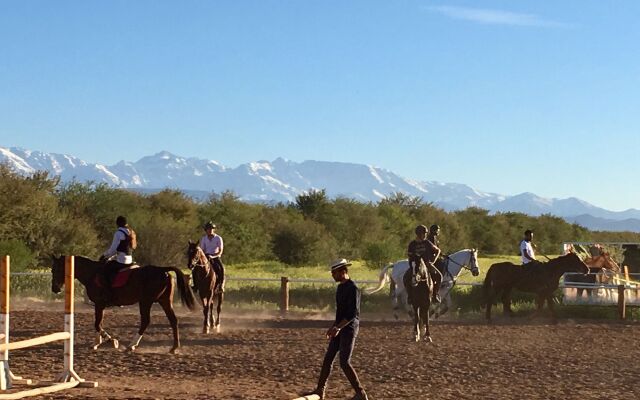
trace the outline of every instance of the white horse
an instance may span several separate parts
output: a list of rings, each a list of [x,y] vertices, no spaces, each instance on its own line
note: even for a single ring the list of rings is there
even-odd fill
[[[463,268],[469,269],[474,276],[478,276],[480,272],[477,257],[477,249],[463,249],[445,257],[443,260],[444,267],[442,271],[443,277],[439,293],[444,303],[433,305],[431,313],[437,318],[447,312],[452,305],[450,292],[454,285]],[[378,287],[368,290],[367,293],[371,294],[381,290],[389,279],[389,274],[391,274],[391,293],[395,319],[398,318],[397,312],[401,303],[406,312],[412,317],[411,308],[407,300],[407,292],[404,286],[403,277],[406,272],[409,268],[409,264],[408,260],[401,260],[384,267],[383,267],[379,275],[379,283]],[[388,272],[392,267],[392,272]]]

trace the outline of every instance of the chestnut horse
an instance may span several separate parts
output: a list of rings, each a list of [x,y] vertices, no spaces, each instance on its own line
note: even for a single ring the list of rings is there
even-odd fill
[[[197,284],[197,290],[203,306],[204,321],[202,333],[209,333],[212,325],[217,333],[220,331],[220,315],[224,292],[221,291],[217,281],[218,276],[213,266],[204,252],[197,243],[189,241],[187,254],[188,264],[188,268],[192,270],[192,276],[196,278]],[[217,313],[215,319],[213,312],[213,303],[215,298],[217,301]]]
[[[111,341],[116,349],[119,342],[102,328],[104,309],[109,306],[131,305],[139,302],[141,321],[138,332],[128,349],[133,351],[137,348],[144,333],[150,322],[150,312],[152,304],[156,302],[160,304],[169,320],[173,333],[173,345],[170,352],[175,354],[180,346],[178,323],[172,304],[175,286],[169,272],[174,272],[177,276],[177,285],[182,303],[192,311],[195,307],[195,298],[188,284],[188,277],[183,274],[181,270],[175,267],[162,267],[149,265],[131,270],[127,282],[121,287],[111,289],[112,295],[108,305],[105,299],[102,274],[104,263],[79,256],[75,256],[75,278],[86,288],[86,292],[90,300],[94,303],[95,317],[95,329],[97,333],[95,350],[105,341]],[[59,293],[64,284],[65,275],[64,256],[53,257],[52,272],[52,289],[53,293]]]
[[[536,303],[537,307],[536,314],[540,312],[546,300],[554,321],[556,317],[552,296],[559,285],[559,281],[564,273],[571,272],[585,274],[589,272],[588,266],[574,253],[569,253],[546,262],[537,262],[533,265],[516,265],[509,262],[494,263],[489,269],[486,275],[483,286],[484,301],[486,306],[486,321],[491,322],[491,310],[494,300],[498,294],[502,293],[503,312],[507,315],[512,315],[510,293],[514,288],[524,292],[531,292],[537,295]]]
[[[564,277],[564,282],[569,283],[606,284],[612,282],[615,275],[621,272],[621,269],[618,264],[614,261],[608,253],[602,253],[602,254],[585,258],[584,262],[590,269],[591,274],[585,275],[578,275],[570,274]],[[582,287],[576,288],[577,298],[581,298],[584,292],[586,291],[588,297],[591,298],[593,290]]]

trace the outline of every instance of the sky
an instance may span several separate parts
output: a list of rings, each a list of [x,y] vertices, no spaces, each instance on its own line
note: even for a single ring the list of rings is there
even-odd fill
[[[316,160],[352,162],[378,166],[415,180],[465,183],[480,190],[510,195],[526,192],[559,199],[574,196],[610,210],[640,208],[638,177],[640,140],[640,23],[640,2],[634,0],[602,1],[598,0],[424,1],[413,0],[319,1],[308,0],[202,1],[5,1],[0,1],[0,146],[69,154],[88,161],[110,165],[122,160],[132,161],[165,150],[180,156],[213,159],[231,168],[247,162],[282,157],[293,161]]]

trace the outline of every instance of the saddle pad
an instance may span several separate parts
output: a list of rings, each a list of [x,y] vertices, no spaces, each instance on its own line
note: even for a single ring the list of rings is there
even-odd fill
[[[118,288],[123,286],[127,283],[131,273],[135,270],[140,268],[140,266],[136,264],[133,264],[129,266],[122,269],[118,272],[113,280],[111,287],[114,288]]]

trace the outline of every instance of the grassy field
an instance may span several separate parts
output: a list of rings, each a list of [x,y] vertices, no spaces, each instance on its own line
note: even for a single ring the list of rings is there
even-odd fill
[[[290,309],[294,311],[314,311],[325,312],[334,310],[335,285],[326,266],[291,267],[278,262],[266,261],[226,266],[227,275],[231,279],[226,283],[225,308],[277,311],[279,307],[280,297],[280,277],[287,277],[291,279],[318,279],[327,281],[322,283],[290,282]],[[12,276],[11,283],[12,295],[37,298],[46,300],[57,299],[50,291],[50,274],[31,276]],[[450,313],[461,318],[476,318],[481,316],[481,287],[457,285],[451,293],[457,308]],[[615,318],[616,312],[615,307],[603,307],[565,306],[559,305],[559,314],[563,316],[598,318]],[[388,287],[375,294],[363,296],[361,305],[363,312],[391,313]],[[459,279],[459,283],[481,283],[488,269],[493,263],[505,261],[519,263],[519,256],[488,256],[479,258],[481,272],[478,277],[473,277],[468,271],[464,271]],[[350,269],[350,276],[357,281],[378,280],[379,270],[366,267],[363,263],[356,261]],[[513,299],[515,315],[529,313],[534,307],[533,296],[527,294],[514,292]],[[232,278],[269,278],[275,281],[239,281]],[[77,295],[82,297],[83,291],[82,285],[77,285]],[[498,306],[495,312],[500,312],[502,307]],[[376,285],[368,284],[363,286],[371,287]]]

